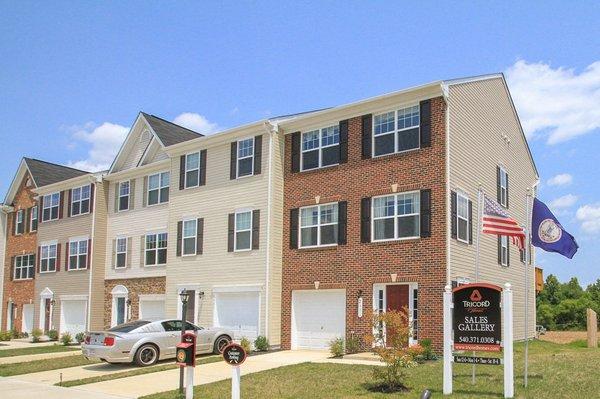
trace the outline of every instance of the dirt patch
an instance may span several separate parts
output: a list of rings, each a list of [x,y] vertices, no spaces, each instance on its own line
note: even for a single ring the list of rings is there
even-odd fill
[[[539,336],[539,339],[545,341],[561,344],[564,344],[579,340],[587,340],[587,335],[586,331],[549,331],[544,334]]]

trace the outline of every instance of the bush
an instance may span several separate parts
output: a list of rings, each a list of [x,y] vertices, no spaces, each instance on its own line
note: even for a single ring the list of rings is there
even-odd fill
[[[80,344],[84,341],[85,337],[85,333],[83,332],[78,332],[75,337],[76,341]]]
[[[251,343],[249,339],[245,337],[242,337],[240,344],[244,349],[247,352],[245,353],[250,353],[252,349],[251,347]]]
[[[47,334],[48,337],[50,341],[57,341],[58,339],[58,331],[56,330],[49,330]]]
[[[433,351],[432,344],[432,340],[430,339],[423,339],[419,342],[421,350],[421,354],[417,356],[417,360],[421,362],[424,361],[437,360],[438,358],[437,354]]]
[[[330,352],[333,358],[334,357],[340,357],[344,355],[344,339],[340,337],[331,340],[330,343]]]
[[[17,339],[21,338],[21,333],[15,329],[13,329],[9,332],[11,333],[11,338],[13,339]]]
[[[268,351],[269,347],[269,343],[266,337],[264,336],[258,336],[254,342],[254,346],[257,351]]]
[[[9,331],[0,331],[0,341],[10,341],[12,338],[12,333]]]
[[[62,334],[60,338],[61,342],[64,346],[68,346],[72,341],[72,337],[70,333],[66,332]]]
[[[347,337],[345,348],[345,353],[348,354],[352,354],[360,352],[362,348],[362,343],[360,337],[353,334],[348,338]]]
[[[43,334],[43,332],[42,330],[38,328],[34,328],[32,331],[31,335],[32,337],[32,342],[36,343],[39,342],[40,342],[40,338]]]

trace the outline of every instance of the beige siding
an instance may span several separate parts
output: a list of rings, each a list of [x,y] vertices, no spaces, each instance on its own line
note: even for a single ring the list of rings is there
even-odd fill
[[[502,79],[496,78],[449,86],[450,161],[450,189],[461,191],[467,194],[473,203],[473,231],[475,237],[477,230],[477,191],[479,184],[489,197],[496,199],[496,165],[504,166],[509,176],[509,213],[525,226],[525,207],[526,189],[533,187],[536,181],[536,175],[508,95]],[[479,280],[502,285],[507,282],[513,285],[514,295],[515,338],[520,339],[524,338],[524,318],[525,288],[524,280],[525,266],[520,261],[518,248],[510,243],[510,267],[503,267],[498,264],[497,241],[495,236],[482,234],[480,242],[480,257]],[[472,283],[475,279],[475,238],[472,246],[450,239],[450,277],[453,281],[456,277],[468,278]],[[534,335],[535,314],[534,270],[532,266],[529,276],[529,290],[530,314],[529,335]],[[503,139],[504,134],[511,140],[509,144]]]
[[[96,198],[94,210],[94,221],[93,242],[91,264],[91,275],[90,296],[91,300],[90,313],[90,321],[89,325],[91,330],[96,330],[104,328],[104,287],[105,265],[105,258],[107,235],[107,194],[108,182],[104,181],[96,185]]]
[[[152,133],[141,131],[139,137],[135,137],[135,139],[130,144],[131,148],[128,152],[127,157],[122,161],[122,165],[118,170],[124,170],[132,168],[138,165],[140,160],[153,137]]]

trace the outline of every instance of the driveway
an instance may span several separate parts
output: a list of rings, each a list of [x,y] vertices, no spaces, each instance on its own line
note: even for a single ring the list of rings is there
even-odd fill
[[[121,395],[117,396],[93,392],[84,392],[75,388],[65,388],[54,386],[0,377],[0,390],[3,398],[18,399],[29,399],[36,397],[46,399],[79,399],[83,398],[88,399],[123,399],[127,397]]]
[[[5,364],[18,363],[46,359],[65,357],[66,356],[81,355],[81,351],[67,351],[65,352],[56,352],[35,354],[27,355],[23,355],[4,357],[0,357],[0,365]]]

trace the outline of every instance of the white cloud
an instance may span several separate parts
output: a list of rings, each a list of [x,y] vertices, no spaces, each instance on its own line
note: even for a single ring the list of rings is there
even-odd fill
[[[528,137],[547,136],[547,144],[555,144],[566,141],[600,128],[600,61],[594,62],[579,74],[572,69],[567,69],[562,67],[554,68],[544,62],[530,63],[520,59],[506,71],[507,80],[525,131]]]
[[[550,186],[563,186],[571,184],[573,179],[572,175],[571,175],[567,173],[563,173],[565,174],[560,174],[556,175],[548,180],[547,183]]]
[[[88,155],[85,159],[69,162],[69,166],[88,171],[98,171],[105,170],[109,168],[129,130],[129,128],[116,124],[105,122],[99,126],[92,122],[89,122],[82,126],[73,126],[67,129],[72,132],[72,138],[76,141],[69,144],[69,147],[74,148],[78,143],[76,142],[82,142],[91,147],[88,151]]]
[[[549,206],[554,212],[559,211],[559,212],[564,210],[567,208],[569,208],[575,204],[578,198],[577,196],[571,194],[567,194],[567,195],[562,196],[555,199],[550,202]]]
[[[208,119],[201,115],[196,113],[185,112],[177,116],[172,122],[192,130],[198,133],[204,134],[206,135],[214,133],[222,129],[217,124],[209,121]]]
[[[580,207],[576,212],[576,216],[577,220],[581,222],[581,226],[584,231],[590,233],[600,233],[600,204],[590,205],[589,204]]]

